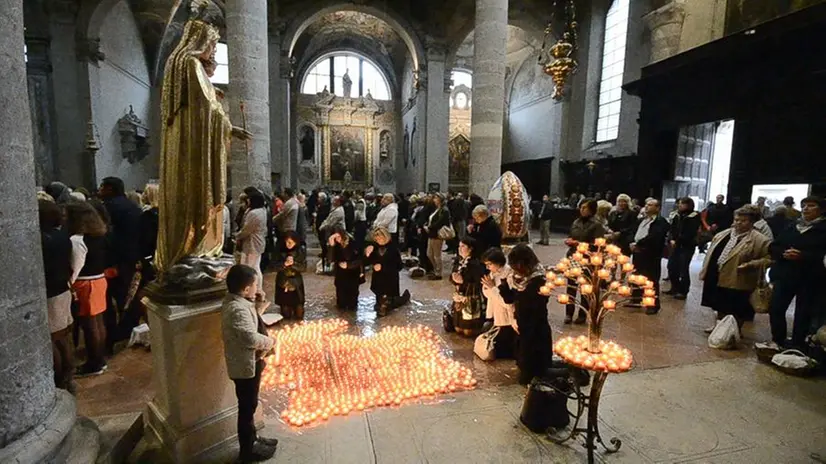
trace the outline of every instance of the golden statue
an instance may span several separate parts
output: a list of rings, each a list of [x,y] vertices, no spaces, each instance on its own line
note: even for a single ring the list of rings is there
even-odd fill
[[[231,137],[250,138],[249,132],[233,127],[218,98],[203,64],[211,61],[220,36],[217,28],[201,20],[190,20],[186,23],[181,40],[166,62],[163,80],[162,95],[159,212],[159,231],[155,265],[162,276],[184,258],[218,258],[222,256],[223,240],[223,206],[225,197],[227,156]]]

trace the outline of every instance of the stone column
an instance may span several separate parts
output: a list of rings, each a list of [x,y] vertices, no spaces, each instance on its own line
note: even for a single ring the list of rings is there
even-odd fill
[[[489,190],[500,175],[502,151],[504,105],[504,83],[506,63],[506,51],[508,16],[508,0],[476,0],[474,39],[474,50],[473,97],[471,117],[470,192],[486,197]]]
[[[681,35],[684,21],[686,15],[685,8],[685,0],[676,0],[643,16],[643,19],[650,31],[651,41],[651,62],[663,60],[680,52]]]
[[[0,16],[3,26],[0,36],[0,49],[8,51],[0,55],[0,73],[6,81],[0,88],[0,154],[0,247],[16,250],[13,256],[8,254],[0,272],[0,392],[0,463],[48,462],[57,455],[61,444],[75,423],[76,415],[74,398],[64,391],[56,392],[53,377],[51,349],[47,319],[46,303],[35,191],[32,133],[24,56],[22,0],[8,0],[0,3]]]
[[[292,74],[292,67],[287,50],[282,49],[282,28],[278,27],[271,31],[269,42],[270,58],[270,83],[269,87],[270,103],[271,129],[270,128],[272,154],[271,159],[273,172],[279,176],[281,187],[297,187],[297,176],[294,176],[293,163],[295,159],[294,152],[291,148],[292,135],[291,128],[290,89]]]
[[[443,192],[448,191],[448,178],[449,164],[448,147],[449,125],[449,81],[446,83],[446,75],[449,79],[450,71],[445,69],[445,63],[446,49],[438,45],[430,45],[427,50],[427,76],[426,80],[428,84],[426,100],[425,154],[424,158],[425,166],[425,186],[435,183],[439,184]]]
[[[226,12],[229,77],[228,101],[230,106],[230,115],[234,125],[241,127],[245,116],[247,129],[253,133],[253,139],[247,142],[234,139],[231,150],[229,184],[235,196],[247,186],[252,185],[267,193],[271,193],[269,81],[269,55],[267,19],[267,0],[245,0],[228,2]],[[245,115],[242,115],[240,106],[243,101]]]

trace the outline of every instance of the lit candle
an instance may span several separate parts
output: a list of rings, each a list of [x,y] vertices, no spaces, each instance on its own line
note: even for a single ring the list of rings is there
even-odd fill
[[[618,291],[619,295],[623,296],[627,296],[631,295],[631,288],[627,286],[623,285],[619,287]]]
[[[616,260],[619,264],[623,265],[629,262],[630,258],[628,256],[624,255],[619,255]]]
[[[603,264],[603,260],[602,256],[599,255],[595,255],[590,257],[590,264],[594,265],[595,266],[600,266]]]
[[[653,289],[654,287],[654,282],[646,278],[644,283],[643,286],[648,289]]]
[[[604,268],[599,270],[598,270],[597,274],[600,279],[607,280],[609,279],[611,274],[609,270]]]
[[[616,302],[613,300],[608,299],[610,300],[607,300],[603,301],[603,307],[607,310],[611,311],[615,310],[616,306]]]
[[[563,304],[568,304],[569,302],[569,295],[567,294],[561,294],[557,296],[557,299],[558,303]]]
[[[601,247],[606,245],[606,239],[604,238],[597,238],[594,243],[596,244],[594,245]]]
[[[604,263],[604,267],[609,268],[613,268],[616,264],[616,262],[611,258],[607,258]]]
[[[577,245],[577,251],[580,253],[587,253],[589,250],[589,244],[584,242],[582,242]]]
[[[546,280],[551,281],[552,281],[556,278],[556,274],[554,272],[550,271],[549,270],[546,274]]]
[[[544,296],[548,296],[551,294],[552,290],[552,288],[546,285],[544,285],[540,287],[540,294]]]
[[[632,272],[634,269],[634,265],[631,263],[625,263],[624,265],[623,263],[622,270],[624,272]]]
[[[644,296],[647,297],[655,297],[656,295],[656,291],[652,288],[648,288],[644,289]]]
[[[655,304],[655,298],[653,297],[643,297],[642,302],[642,306],[647,307],[653,307]]]
[[[566,279],[562,277],[557,277],[554,281],[554,285],[557,286],[565,286],[567,283]]]
[[[593,293],[593,286],[590,284],[582,284],[580,290],[583,295],[588,295],[592,293]]]
[[[571,269],[571,274],[573,277],[577,277],[581,276],[583,272],[581,268],[575,268]]]
[[[583,254],[581,252],[577,251],[571,255],[571,258],[575,261],[579,261],[583,256]]]
[[[581,285],[586,283],[588,282],[586,278],[582,276],[581,276],[577,278],[577,284]]]
[[[620,282],[618,281],[612,281],[609,285],[610,288],[612,289],[616,289],[620,286]]]

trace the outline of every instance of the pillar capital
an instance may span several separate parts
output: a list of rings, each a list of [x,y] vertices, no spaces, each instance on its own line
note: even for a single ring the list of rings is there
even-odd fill
[[[685,4],[685,0],[674,0],[659,8],[643,16],[643,19],[650,32],[651,40],[651,62],[659,61],[679,53],[681,36],[683,25],[686,15]]]

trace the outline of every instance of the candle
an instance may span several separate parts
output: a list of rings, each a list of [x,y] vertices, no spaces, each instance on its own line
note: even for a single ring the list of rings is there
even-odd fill
[[[613,281],[609,284],[609,288],[614,290],[618,288],[620,286],[620,282],[618,281]]]
[[[647,307],[651,307],[655,306],[655,298],[653,297],[643,297],[642,300],[642,306]]]
[[[626,263],[622,265],[622,271],[625,272],[632,272],[634,269],[634,265],[631,263]]]
[[[616,262],[611,258],[607,258],[604,263],[604,267],[609,268],[613,268],[616,264]]]
[[[618,291],[619,295],[624,296],[630,296],[631,294],[631,288],[627,286],[623,285],[619,287]]]
[[[592,293],[593,293],[593,286],[590,284],[582,284],[580,290],[583,295],[588,295]]]
[[[609,270],[607,269],[601,269],[599,270],[598,270],[597,274],[600,279],[607,280],[610,278],[611,274]]]
[[[608,247],[606,247],[606,250],[610,253],[608,254],[612,255],[616,256],[621,255],[621,248],[615,245],[611,245]]]
[[[589,244],[587,243],[582,242],[577,245],[577,252],[582,253],[587,253],[589,250]]]
[[[557,286],[565,286],[567,283],[566,279],[562,277],[557,277],[554,281],[554,285]]]
[[[546,280],[551,281],[552,281],[556,278],[556,274],[554,272],[550,271],[549,270],[546,274]]]
[[[569,269],[569,265],[566,263],[561,262],[556,265],[556,270],[559,272],[564,272]]]
[[[577,251],[571,255],[571,258],[575,261],[579,261],[581,258],[582,260],[583,255],[581,252]]]
[[[545,296],[549,296],[551,294],[552,290],[552,288],[546,285],[542,285],[544,286],[541,286],[539,291],[541,295]]]
[[[575,268],[571,269],[571,274],[573,277],[577,277],[581,276],[583,272],[581,268]]]
[[[624,255],[619,255],[616,260],[619,264],[623,265],[629,262],[630,260],[630,258],[628,256]]]
[[[577,278],[576,282],[580,285],[584,284],[588,282],[586,278],[582,276],[581,276]]]
[[[563,304],[568,304],[569,302],[569,295],[567,294],[561,294],[557,296],[557,299],[558,303]]]
[[[597,238],[594,243],[596,244],[594,245],[601,247],[606,245],[606,239],[604,238]]]
[[[608,299],[610,300],[607,300],[603,301],[603,307],[607,310],[611,311],[615,310],[616,306],[616,302],[613,300]]]
[[[591,256],[590,263],[591,264],[595,266],[600,266],[604,263],[603,262],[602,256],[598,255]]]
[[[649,289],[653,289],[654,287],[654,282],[646,278],[644,285],[645,288]]]
[[[647,297],[655,297],[656,295],[656,291],[652,288],[648,288],[644,289],[644,296]]]

